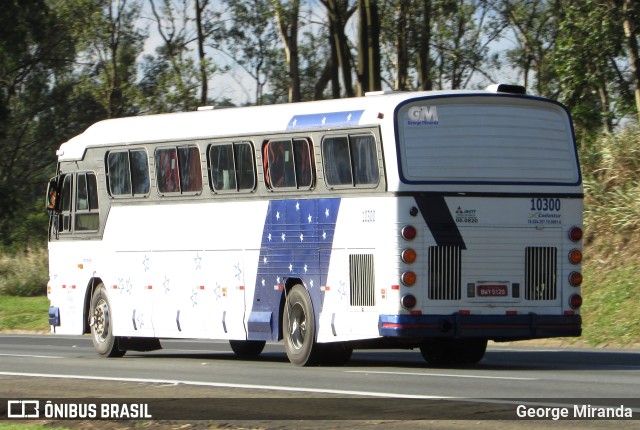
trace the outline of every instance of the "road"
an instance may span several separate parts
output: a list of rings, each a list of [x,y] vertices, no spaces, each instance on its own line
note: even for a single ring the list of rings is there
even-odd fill
[[[420,419],[517,419],[516,405],[524,404],[538,415],[543,406],[569,409],[573,414],[573,405],[609,406],[630,408],[634,419],[612,422],[617,429],[640,424],[640,351],[503,346],[491,344],[484,359],[477,365],[469,367],[429,368],[418,351],[355,351],[348,366],[299,368],[289,364],[281,344],[268,344],[259,359],[247,361],[236,358],[226,342],[163,340],[163,350],[145,353],[129,353],[121,359],[102,359],[95,354],[89,337],[38,335],[0,335],[0,398],[80,399],[95,398],[152,399],[187,398],[193,418],[232,420],[245,419],[260,423],[297,419],[337,419],[388,420],[401,423],[403,418]],[[216,408],[223,411],[222,416],[200,417],[195,398],[217,399]],[[173,403],[174,409],[186,408],[184,402]],[[203,400],[203,409],[210,411],[210,404]],[[233,399],[226,407],[222,399]],[[549,424],[559,423],[549,418]],[[298,426],[277,428],[303,428]]]

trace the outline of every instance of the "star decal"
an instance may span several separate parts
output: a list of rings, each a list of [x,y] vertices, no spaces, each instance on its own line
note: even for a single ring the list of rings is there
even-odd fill
[[[329,208],[326,208],[325,211],[325,216],[327,219],[330,215],[330,213]]]
[[[300,241],[303,242],[304,238],[304,236],[301,232],[300,237]]]
[[[312,215],[310,214],[309,213],[307,220],[308,218],[308,223],[311,223],[313,219]]]
[[[165,275],[165,279],[163,283],[163,286],[165,290],[165,293],[169,293],[170,291],[169,285],[170,281]]]
[[[200,270],[201,268],[201,262],[202,258],[198,255],[200,254],[198,252],[196,256],[194,259],[195,264],[195,268],[196,270]]]
[[[282,233],[281,238],[283,242],[286,241],[286,234],[284,233]]]
[[[149,266],[150,261],[147,255],[145,255],[142,264],[143,264],[144,270],[145,272],[149,271],[150,267]]]
[[[278,210],[276,213],[276,220],[279,220],[280,218],[280,213]]]

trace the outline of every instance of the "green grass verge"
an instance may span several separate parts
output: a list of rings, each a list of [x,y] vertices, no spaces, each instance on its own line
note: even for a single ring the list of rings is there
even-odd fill
[[[45,296],[29,297],[21,297],[4,295],[0,295],[0,330],[6,330],[49,331],[48,318],[49,299]]]

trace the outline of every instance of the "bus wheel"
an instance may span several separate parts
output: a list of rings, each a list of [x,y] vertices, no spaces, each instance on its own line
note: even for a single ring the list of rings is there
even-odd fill
[[[283,317],[283,329],[285,349],[290,362],[298,366],[313,365],[317,364],[320,346],[314,341],[316,332],[314,314],[310,299],[306,290],[302,285],[295,285],[287,295]]]
[[[454,362],[454,354],[452,346],[452,340],[444,338],[434,338],[430,339],[425,339],[420,347],[421,354],[430,366],[445,366]]]
[[[466,364],[476,364],[484,357],[487,345],[487,339],[475,338],[471,338],[469,339],[457,339],[454,345],[454,352],[457,363]]]
[[[267,341],[241,340],[229,340],[230,346],[233,351],[238,357],[245,358],[254,358],[258,356],[263,350]]]
[[[118,338],[113,335],[113,329],[111,311],[111,307],[104,287],[101,283],[96,289],[91,300],[90,317],[90,323],[92,339],[94,347],[99,354],[106,357],[122,357],[127,351],[121,351],[118,346]]]
[[[342,366],[346,365],[349,361],[353,352],[353,348],[346,346],[343,344],[323,344],[321,349],[322,353],[321,361],[323,365],[330,366]]]

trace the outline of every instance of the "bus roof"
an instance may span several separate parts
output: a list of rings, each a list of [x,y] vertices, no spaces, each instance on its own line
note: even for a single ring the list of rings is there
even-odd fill
[[[384,118],[392,119],[395,108],[404,101],[416,98],[470,95],[496,95],[496,90],[458,90],[454,91],[401,92],[381,94],[377,93],[369,96],[298,103],[233,108],[201,110],[192,112],[145,115],[105,120],[91,126],[81,134],[62,144],[57,153],[59,161],[72,161],[82,159],[88,147],[135,144],[149,142],[161,142],[193,140],[249,134],[275,133],[290,130],[328,129],[349,126],[380,124]]]

